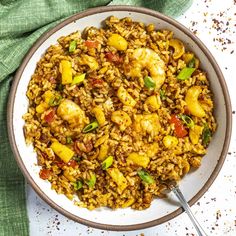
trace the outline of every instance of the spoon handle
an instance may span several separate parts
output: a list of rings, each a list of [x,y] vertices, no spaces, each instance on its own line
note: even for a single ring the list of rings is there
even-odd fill
[[[179,200],[186,213],[187,213],[195,228],[199,236],[207,236],[207,235],[202,228],[194,216],[190,208],[190,207],[184,197],[178,186],[175,186],[172,190],[176,196]]]

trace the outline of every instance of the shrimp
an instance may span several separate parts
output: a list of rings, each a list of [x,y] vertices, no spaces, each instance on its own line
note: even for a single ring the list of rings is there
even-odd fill
[[[161,87],[165,80],[165,64],[164,62],[156,52],[151,49],[147,48],[138,48],[136,49],[135,49],[131,57],[132,62],[131,64],[131,68],[128,68],[128,71],[126,70],[128,76],[133,77],[141,77],[141,70],[145,68],[149,71],[150,75],[155,82],[156,84],[156,89],[158,89]]]
[[[85,124],[89,122],[87,117],[85,116],[85,112],[75,103],[72,101],[68,99],[66,99],[62,102],[61,102],[57,110],[57,115],[61,117],[62,119],[66,121],[73,126],[78,126],[82,128]]]

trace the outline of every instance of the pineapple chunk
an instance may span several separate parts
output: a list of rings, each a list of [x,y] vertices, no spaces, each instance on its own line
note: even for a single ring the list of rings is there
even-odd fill
[[[203,129],[203,127],[201,126],[195,125],[190,129],[189,134],[190,139],[193,144],[197,144],[199,141],[200,136],[201,136]]]
[[[65,145],[62,144],[58,142],[54,142],[51,144],[51,148],[55,154],[59,157],[66,163],[68,163],[70,160],[74,155],[74,151],[73,151]]]
[[[134,153],[130,153],[127,158],[127,161],[143,167],[146,168],[148,165],[150,161],[150,158],[146,155],[141,155],[137,153],[133,152]]]
[[[117,185],[118,187],[118,193],[121,194],[127,186],[127,181],[123,174],[118,170],[120,169],[114,168],[110,168],[106,170],[113,180]]]
[[[71,62],[66,60],[62,60],[60,63],[59,69],[62,75],[62,84],[65,85],[63,84],[68,84],[72,83],[73,80],[72,75],[72,67]]]
[[[95,116],[97,121],[98,121],[99,125],[102,126],[104,125],[106,121],[105,116],[103,111],[100,107],[96,106],[98,107],[93,108],[92,112],[93,112]]]
[[[103,161],[107,155],[108,153],[108,149],[109,147],[107,143],[105,143],[107,142],[103,143],[100,147],[98,158],[100,161]]]

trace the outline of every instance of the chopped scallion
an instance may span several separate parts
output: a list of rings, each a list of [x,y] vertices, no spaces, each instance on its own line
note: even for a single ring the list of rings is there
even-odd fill
[[[160,89],[160,92],[159,90],[161,100],[165,100],[166,98],[165,91]]]
[[[74,189],[77,190],[81,189],[83,185],[82,181],[76,181],[78,182],[74,183]]]
[[[183,68],[177,76],[177,79],[182,80],[186,80],[190,78],[192,74],[195,70],[195,68],[190,68],[186,67],[184,68]]]
[[[113,162],[113,158],[114,160],[113,156],[108,156],[102,163],[102,169],[105,170],[111,166]]]
[[[184,123],[185,125],[186,123],[187,127],[192,128],[194,126],[194,122],[189,116],[185,115],[180,115],[180,117]]]
[[[85,77],[86,74],[84,73],[85,74],[78,75],[74,77],[71,85],[79,84],[84,81]]]
[[[149,184],[151,184],[155,183],[154,179],[151,177],[152,176],[145,171],[143,170],[138,170],[137,172],[140,178],[145,182]]]
[[[73,142],[71,137],[67,136],[69,137],[66,137],[66,142],[67,144],[71,144]]]
[[[96,176],[97,175],[93,174],[91,175],[91,179],[87,180],[86,183],[89,187],[89,188],[93,188],[95,186],[96,180]]]
[[[205,124],[204,127],[202,134],[202,142],[205,147],[209,144],[211,137],[212,134],[207,124]]]
[[[84,134],[85,133],[89,132],[97,128],[98,127],[98,123],[99,122],[95,121],[86,126],[85,127],[83,130]]]
[[[188,66],[188,68],[194,68],[195,66],[195,57],[194,57],[189,61]]]
[[[51,106],[55,106],[59,105],[62,99],[62,96],[58,95],[56,95],[51,98],[50,99],[48,104]]]
[[[144,83],[147,88],[155,88],[156,87],[156,83],[155,82],[150,76],[146,76],[144,79]]]
[[[75,51],[77,46],[77,43],[74,39],[72,42],[71,40],[69,47],[69,51],[70,53]]]

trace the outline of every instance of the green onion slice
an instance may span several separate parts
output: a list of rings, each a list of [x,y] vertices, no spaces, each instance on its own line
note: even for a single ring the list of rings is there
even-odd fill
[[[61,91],[63,91],[64,87],[61,83],[57,84],[56,89],[56,90]]]
[[[138,170],[137,172],[140,178],[145,182],[149,184],[151,184],[155,183],[154,179],[150,176],[151,175],[146,172],[147,171],[142,170]]]
[[[165,100],[166,98],[165,91],[160,89],[160,92],[159,90],[161,100]]]
[[[108,156],[102,163],[102,169],[105,170],[111,166],[113,162],[113,158],[114,160],[113,156]]]
[[[77,190],[81,189],[83,186],[83,185],[82,181],[76,181],[78,182],[74,183],[74,189]]]
[[[96,180],[96,176],[97,175],[93,174],[91,175],[91,179],[87,180],[86,183],[89,187],[89,188],[93,188],[95,186]]]
[[[84,81],[86,73],[83,74],[79,75],[78,75],[74,77],[71,85],[79,84]]]
[[[192,118],[186,115],[180,115],[180,117],[184,123],[185,125],[186,123],[187,127],[192,128],[194,125],[194,121],[191,119]]]
[[[62,96],[58,95],[53,96],[51,99],[50,99],[48,104],[51,106],[55,106],[59,105],[62,99]]]
[[[97,128],[98,127],[98,123],[99,122],[95,121],[86,126],[85,127],[83,130],[84,134],[85,133],[89,132]]]
[[[73,142],[71,137],[67,136],[69,137],[66,137],[66,142],[67,144],[71,144]]]
[[[71,40],[69,47],[69,51],[70,53],[75,51],[77,46],[77,43],[74,39],[72,42]]]
[[[78,162],[78,164],[81,160],[81,157],[79,156],[74,156],[73,159],[74,160]]]
[[[194,57],[189,61],[188,66],[188,68],[194,68],[195,66],[195,57]]]
[[[186,67],[184,68],[183,68],[177,76],[177,79],[182,80],[186,80],[190,78],[192,74],[195,70],[197,68],[190,68]]]
[[[150,76],[146,76],[144,79],[144,83],[147,88],[155,88],[156,87],[156,83],[155,82]]]
[[[209,144],[212,134],[210,129],[209,128],[207,124],[205,124],[204,127],[202,135],[202,142],[205,147]]]

